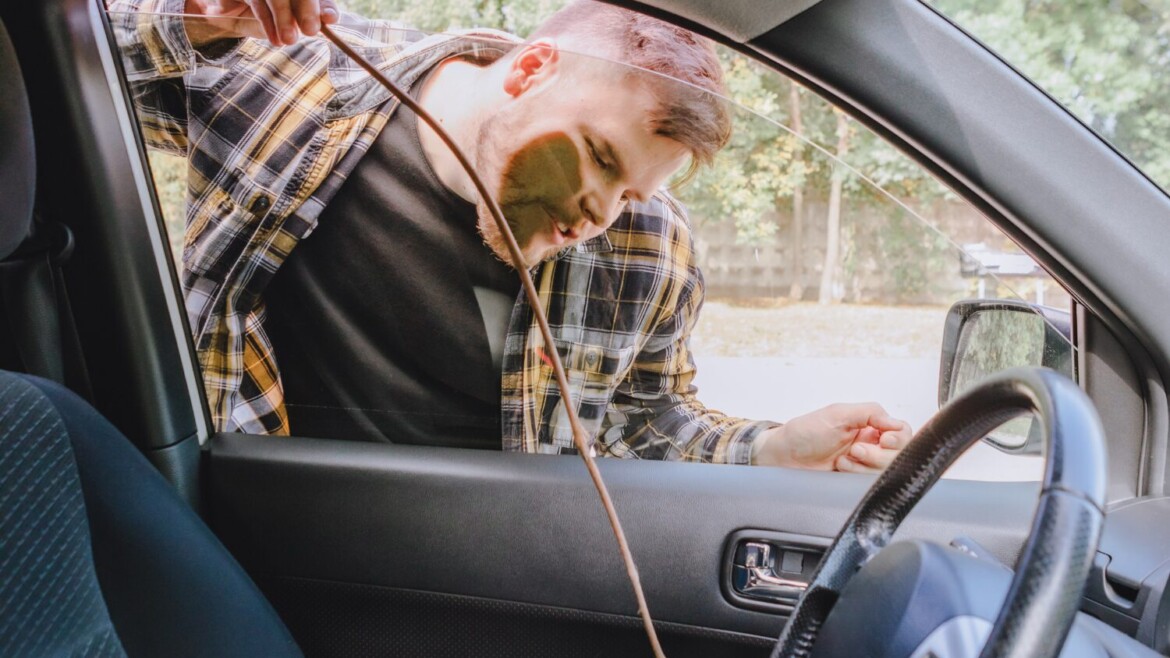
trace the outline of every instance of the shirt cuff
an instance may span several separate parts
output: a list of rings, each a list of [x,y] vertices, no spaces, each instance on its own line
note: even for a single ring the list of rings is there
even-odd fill
[[[184,16],[185,0],[150,0],[141,4],[138,9],[139,14],[138,29],[140,33],[139,37],[146,50],[152,64],[158,75],[169,76],[181,75],[191,68],[194,52],[187,35]]]
[[[185,0],[148,0],[139,7],[138,27],[140,40],[157,76],[178,76],[193,70],[199,60],[211,62],[222,59],[236,50],[244,39],[226,39],[197,50],[190,41],[184,16]]]
[[[724,463],[746,465],[754,465],[758,454],[766,441],[766,432],[782,425],[772,421],[757,421],[740,430],[727,446]]]

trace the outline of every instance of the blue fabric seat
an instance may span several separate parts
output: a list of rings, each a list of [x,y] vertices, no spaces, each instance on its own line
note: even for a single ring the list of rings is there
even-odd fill
[[[89,405],[61,385],[29,375],[0,371],[0,656],[82,655],[89,656],[270,656],[301,655],[295,643],[269,603],[209,529],[127,439]],[[35,193],[35,151],[29,105],[18,60],[5,27],[0,23],[0,262],[11,255],[30,234]],[[0,319],[19,323],[20,317],[4,317],[0,308]]]

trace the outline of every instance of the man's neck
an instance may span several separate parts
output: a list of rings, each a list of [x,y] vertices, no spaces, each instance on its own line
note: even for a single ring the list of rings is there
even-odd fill
[[[482,67],[457,58],[451,58],[438,64],[438,69],[427,80],[419,95],[419,104],[431,114],[455,141],[469,159],[475,165],[477,136],[484,112],[482,103],[488,95],[484,93],[491,74],[491,67]],[[420,119],[416,118],[423,152],[428,162],[443,185],[468,202],[475,203],[478,197],[473,183],[452,152],[434,131]]]

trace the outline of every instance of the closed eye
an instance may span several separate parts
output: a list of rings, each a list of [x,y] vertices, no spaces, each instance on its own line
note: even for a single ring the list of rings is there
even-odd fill
[[[602,157],[592,139],[586,137],[584,140],[591,159],[596,165],[604,171],[609,172],[613,170],[614,166]]]

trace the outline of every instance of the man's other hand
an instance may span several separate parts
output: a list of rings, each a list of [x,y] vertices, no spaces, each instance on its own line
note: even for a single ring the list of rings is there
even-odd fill
[[[878,472],[884,469],[912,438],[912,431],[908,423],[891,417],[881,406],[875,403],[858,404],[834,404],[793,419],[786,424],[766,432],[755,460],[755,464],[821,470],[833,470],[858,473]]]
[[[199,47],[220,39],[245,37],[264,38],[276,46],[294,44],[301,35],[314,36],[319,33],[321,24],[335,24],[340,16],[335,0],[186,0],[185,13],[207,17],[202,22],[188,21],[187,31],[192,44]]]

